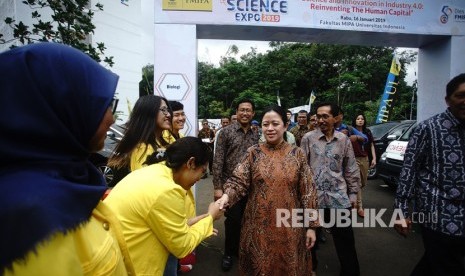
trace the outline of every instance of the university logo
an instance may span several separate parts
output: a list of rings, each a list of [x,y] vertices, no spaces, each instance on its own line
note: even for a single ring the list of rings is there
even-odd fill
[[[442,13],[442,15],[440,17],[440,21],[442,24],[446,24],[449,20],[449,15],[451,15],[453,11],[452,10],[449,6],[443,6],[441,11]]]

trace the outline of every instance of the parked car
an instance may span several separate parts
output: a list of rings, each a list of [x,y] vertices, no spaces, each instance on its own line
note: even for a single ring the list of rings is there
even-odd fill
[[[117,144],[122,138],[124,134],[125,129],[124,125],[112,125],[107,133],[107,136],[105,141],[104,148],[100,151],[96,153],[92,153],[90,157],[90,161],[96,166],[103,175],[106,181],[107,185],[112,186],[113,176],[114,178],[114,173],[112,169],[106,165],[109,157],[114,150]]]
[[[395,140],[401,136],[406,130],[416,122],[415,120],[404,120],[402,121],[391,121],[374,125],[368,127],[372,133],[374,138],[374,144],[377,161],[378,165],[381,156],[385,151],[388,145],[391,141]],[[377,177],[378,173],[377,165],[373,168],[370,168],[368,172],[368,178],[373,179]],[[370,151],[370,161],[372,159]]]
[[[418,124],[414,124],[405,131],[403,135],[396,140],[391,142],[386,149],[386,151],[381,155],[380,160],[378,166],[378,176],[387,184],[392,187],[396,187],[399,180],[399,176],[403,165],[405,152],[410,138],[417,125]]]

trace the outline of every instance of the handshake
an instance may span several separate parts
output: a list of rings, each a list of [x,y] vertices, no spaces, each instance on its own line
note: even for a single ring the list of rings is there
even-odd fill
[[[228,206],[228,201],[229,199],[227,194],[223,194],[221,197],[217,198],[215,194],[215,201],[209,204],[208,212],[215,220],[219,219],[224,212],[225,210]]]

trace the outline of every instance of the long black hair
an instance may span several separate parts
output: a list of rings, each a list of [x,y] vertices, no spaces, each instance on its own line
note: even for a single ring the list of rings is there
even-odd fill
[[[167,100],[162,97],[154,95],[146,95],[139,98],[136,103],[130,116],[128,123],[126,124],[127,128],[122,139],[115,148],[115,151],[109,159],[108,165],[112,167],[119,168],[129,166],[131,152],[140,144],[142,143],[146,145],[145,151],[149,145],[152,146],[155,152],[158,148],[167,146],[168,142],[164,140],[160,133],[160,137],[156,137],[157,124],[155,123],[159,114],[162,101],[164,101],[168,107],[169,112],[172,118],[172,112]],[[160,144],[157,143],[158,140]]]
[[[352,125],[355,129],[357,127],[356,122],[358,116],[362,116],[364,120],[364,123],[362,127],[362,131],[363,133],[367,133],[367,129],[366,125],[367,121],[365,115],[362,113],[357,113],[356,117],[355,115],[352,121]]]

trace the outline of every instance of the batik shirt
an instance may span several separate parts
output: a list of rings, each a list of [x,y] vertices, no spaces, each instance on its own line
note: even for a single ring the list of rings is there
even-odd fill
[[[198,136],[198,138],[205,139],[210,139],[211,142],[206,144],[212,145],[210,144],[212,144],[215,137],[213,130],[209,129],[203,129],[203,128],[199,131]]]
[[[225,182],[231,175],[237,165],[245,156],[248,148],[253,145],[258,144],[259,138],[258,133],[253,132],[250,127],[249,127],[245,133],[240,124],[236,122],[224,128],[218,133],[213,165],[213,183],[214,189],[222,189]]]
[[[428,228],[452,236],[465,237],[465,132],[465,126],[447,109],[446,111],[431,118],[419,124],[415,130],[408,144],[404,159],[404,164],[401,173],[394,207],[402,209],[404,216],[413,218],[415,214],[422,214],[424,218],[423,225]],[[415,200],[414,211],[419,213],[409,214],[409,202],[414,196]]]
[[[306,133],[310,131],[309,127],[306,125],[303,126],[297,125],[291,129],[290,132],[294,135],[297,147],[298,146],[300,146],[302,138]]]
[[[350,197],[354,201],[359,190],[360,184],[360,172],[355,160],[353,149],[349,138],[341,132],[335,131],[332,139],[328,142],[321,130],[317,129],[308,133],[302,138],[301,147],[305,153],[307,161],[313,171],[317,193],[319,208],[334,208],[338,209],[351,207]]]

